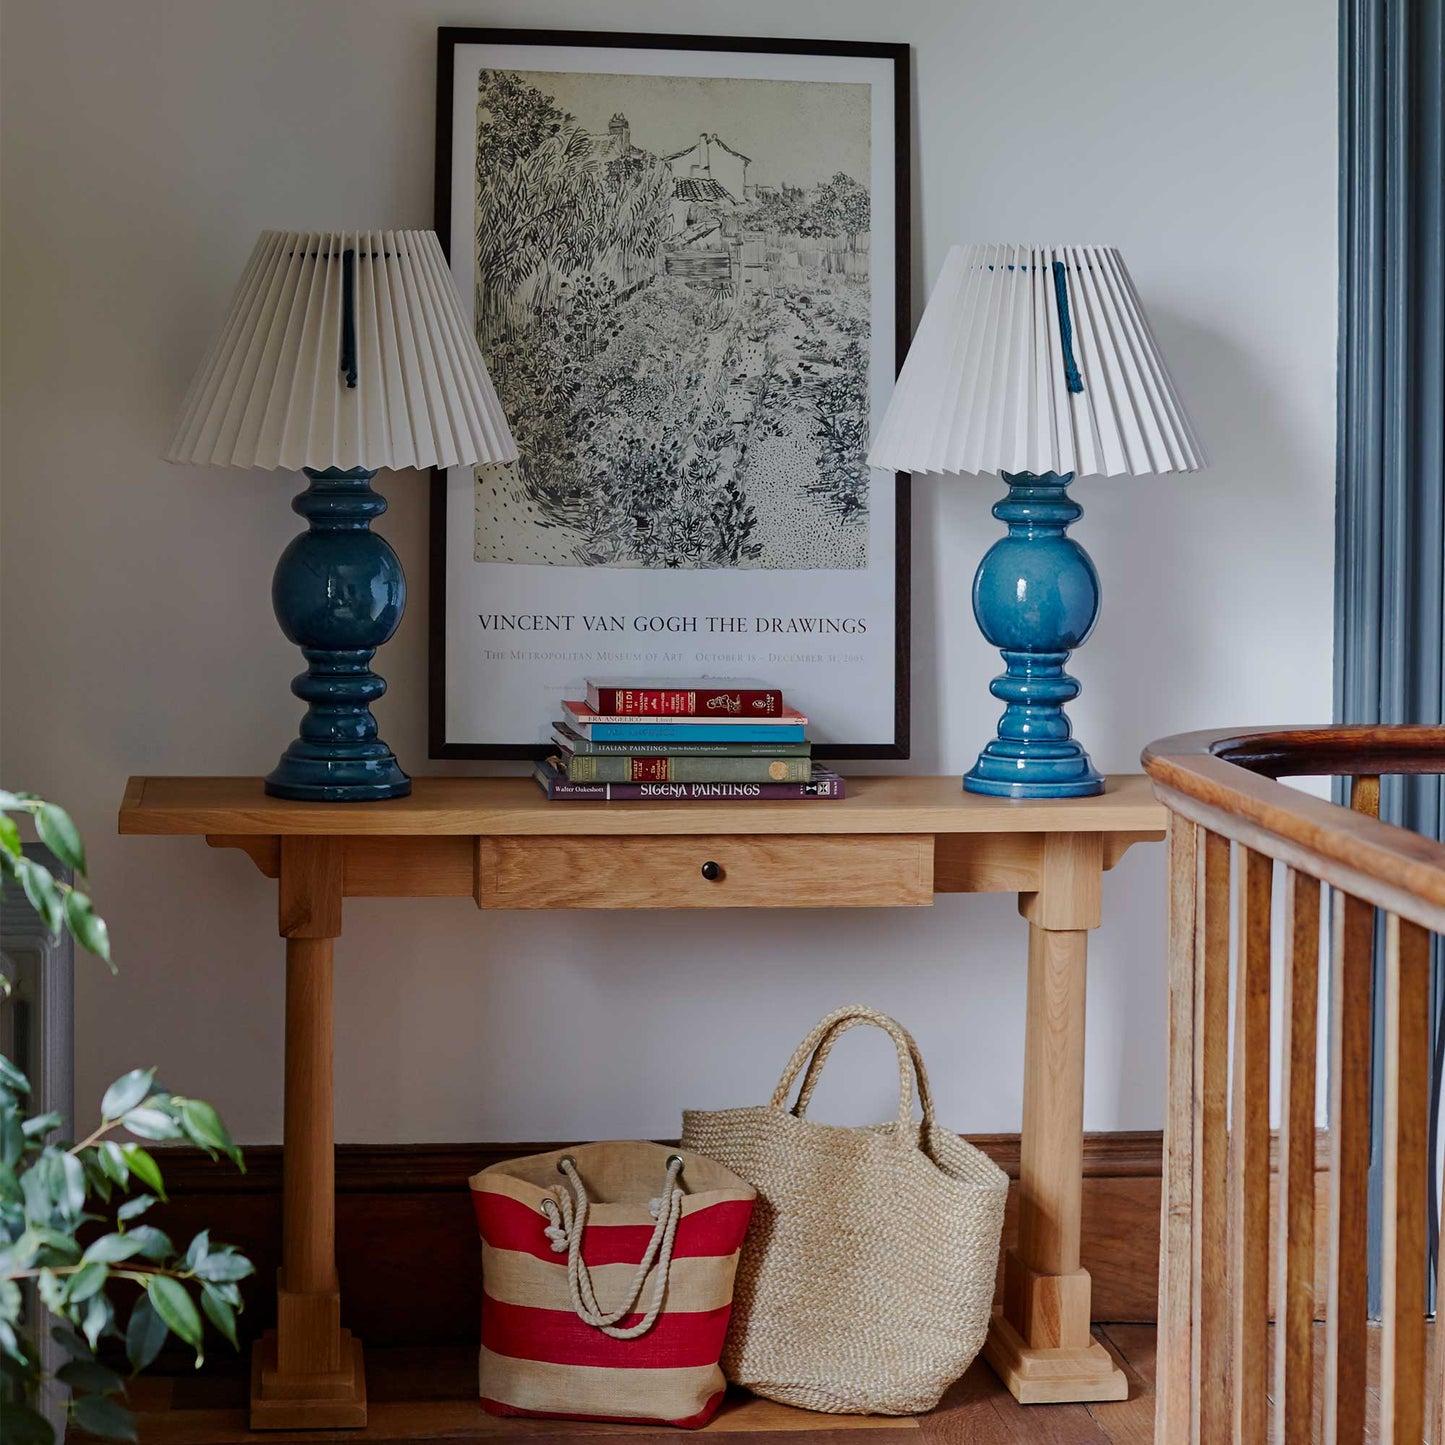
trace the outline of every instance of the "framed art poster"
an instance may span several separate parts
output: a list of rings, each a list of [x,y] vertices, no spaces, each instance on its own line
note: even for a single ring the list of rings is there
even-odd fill
[[[443,28],[439,50],[437,230],[520,450],[516,463],[434,473],[431,524],[431,756],[446,758],[536,756],[563,699],[581,697],[588,676],[762,678],[808,716],[819,757],[908,756],[908,479],[866,467],[868,439],[886,404],[907,337],[909,287],[907,46]]]

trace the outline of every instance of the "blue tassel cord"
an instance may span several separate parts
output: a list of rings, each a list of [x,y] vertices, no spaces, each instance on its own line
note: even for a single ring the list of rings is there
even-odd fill
[[[1055,260],[1053,266],[1056,305],[1059,319],[1065,378],[1067,390],[1072,393],[1080,393],[1084,389],[1082,379],[1073,355],[1073,341],[1067,287],[1066,268],[1063,262]]]

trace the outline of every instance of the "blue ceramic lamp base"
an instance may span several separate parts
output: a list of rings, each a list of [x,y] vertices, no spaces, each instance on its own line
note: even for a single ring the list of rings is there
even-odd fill
[[[1100,593],[1098,574],[1084,549],[1066,535],[1068,526],[1083,515],[1083,508],[1066,495],[1074,474],[1003,474],[1010,494],[993,508],[993,515],[1008,524],[1008,535],[996,542],[982,560],[974,581],[973,602],[976,619],[985,638],[1001,650],[1006,671],[991,682],[989,691],[1006,705],[996,734],[962,782],[965,791],[1005,798],[1061,798],[1102,794],[1105,782],[1073,735],[1062,706],[1079,694],[1080,684],[1064,670],[1071,652],[1087,639],[1099,615]]]
[[[412,783],[379,733],[370,705],[386,692],[386,683],[369,667],[376,650],[394,634],[405,608],[406,584],[400,561],[386,539],[370,531],[372,520],[386,511],[386,500],[371,489],[373,470],[305,469],[311,484],[291,504],[311,525],[285,549],[273,576],[273,606],[284,634],[301,648],[309,669],[292,680],[292,692],[309,705],[298,734],[264,782],[268,795],[303,801],[373,801],[409,795]]]

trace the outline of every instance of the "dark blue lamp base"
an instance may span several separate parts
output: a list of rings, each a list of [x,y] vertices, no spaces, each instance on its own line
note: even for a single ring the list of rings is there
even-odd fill
[[[412,783],[379,733],[369,706],[386,692],[386,683],[369,668],[376,650],[394,634],[405,609],[406,585],[400,561],[386,539],[369,531],[372,520],[386,511],[387,501],[371,489],[374,470],[307,469],[310,485],[291,505],[311,526],[288,545],[276,567],[272,590],[274,610],[286,638],[300,646],[309,668],[292,681],[292,692],[309,705],[298,734],[264,782],[267,795],[303,801],[373,801],[409,795]]]
[[[973,589],[974,613],[985,639],[1001,650],[1006,670],[989,684],[991,693],[1007,705],[996,734],[962,782],[965,791],[1005,798],[1057,798],[1091,796],[1104,792],[1104,780],[1073,735],[1062,705],[1079,695],[1081,685],[1064,670],[1071,652],[1087,639],[1098,617],[1100,597],[1098,574],[1084,549],[1065,534],[1069,525],[1083,515],[1083,508],[1066,495],[1074,473],[1027,474],[1002,474],[1010,494],[993,508],[993,515],[1008,524],[1008,535],[992,545],[979,566]]]

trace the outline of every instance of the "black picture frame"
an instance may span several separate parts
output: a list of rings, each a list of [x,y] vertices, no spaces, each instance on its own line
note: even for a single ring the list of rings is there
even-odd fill
[[[472,44],[498,44],[711,51],[870,58],[891,61],[893,82],[895,295],[894,375],[900,370],[912,333],[911,123],[910,46],[905,42],[885,42],[479,27],[439,27],[438,36],[436,107],[435,229],[449,260],[452,192],[452,101],[457,47]],[[535,760],[551,751],[547,743],[455,742],[446,737],[447,479],[445,469],[432,469],[429,524],[428,723],[429,758],[444,760]],[[894,611],[895,687],[892,739],[861,743],[815,743],[812,754],[819,759],[908,759],[911,747],[911,476],[897,472],[894,496]]]

